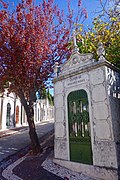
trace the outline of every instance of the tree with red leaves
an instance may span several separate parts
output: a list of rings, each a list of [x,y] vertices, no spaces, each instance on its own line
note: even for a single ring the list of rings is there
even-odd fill
[[[68,2],[68,14],[66,17],[64,14],[54,3],[54,0],[43,0],[39,5],[35,5],[32,0],[23,0],[17,5],[13,11],[9,10],[9,7],[4,1],[0,0],[2,7],[0,11],[0,89],[4,90],[6,82],[9,82],[8,91],[13,92],[19,97],[27,115],[27,119],[29,127],[29,133],[31,141],[31,146],[34,153],[40,152],[41,148],[38,139],[35,128],[33,116],[34,114],[33,109],[33,105],[35,93],[38,89],[41,89],[43,84],[50,78],[53,73],[53,67],[56,62],[62,63],[62,59],[63,59],[67,56],[69,52],[67,47],[68,45],[70,33],[73,27],[73,12],[70,8],[70,4]]]

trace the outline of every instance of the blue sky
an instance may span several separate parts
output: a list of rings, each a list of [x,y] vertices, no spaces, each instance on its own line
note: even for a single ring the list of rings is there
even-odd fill
[[[82,7],[86,9],[88,13],[88,19],[85,19],[87,20],[83,23],[86,25],[91,25],[92,23],[93,18],[97,15],[95,12],[99,11],[100,7],[100,0],[82,0]],[[59,5],[59,7],[63,9],[67,9],[67,4],[66,2],[65,4],[66,0],[55,0],[55,3]],[[78,9],[77,4],[78,0],[71,0],[71,8],[75,11],[77,11],[77,7]]]
[[[100,2],[99,1],[101,0],[82,0],[82,7],[86,9],[88,13],[88,19],[85,19],[87,20],[83,23],[86,25],[91,25],[92,23],[93,18],[97,15],[97,14],[94,12],[99,11],[100,6]],[[57,5],[66,12],[67,8],[67,0],[54,0]],[[71,0],[71,8],[75,11],[77,11],[77,7],[78,9],[77,4],[78,0]],[[15,6],[19,1],[20,3],[20,0],[19,0],[3,0],[7,2],[8,2],[12,7],[13,1]],[[41,0],[33,0],[37,3],[41,2]]]

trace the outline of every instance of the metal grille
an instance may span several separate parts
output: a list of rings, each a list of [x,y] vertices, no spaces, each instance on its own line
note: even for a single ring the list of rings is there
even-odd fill
[[[89,110],[88,99],[87,94],[85,90],[78,90],[80,91],[75,91],[70,93],[68,97],[68,113],[69,129],[69,133],[70,151],[70,158],[71,160],[88,164],[92,164],[92,155],[91,146],[90,129],[89,114]],[[86,153],[86,154],[83,153],[87,152]],[[81,154],[83,155],[80,155]]]

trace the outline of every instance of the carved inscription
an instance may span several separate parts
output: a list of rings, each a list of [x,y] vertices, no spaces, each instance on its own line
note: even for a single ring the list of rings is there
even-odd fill
[[[79,75],[79,76],[70,77],[66,82],[66,84],[65,82],[66,86],[74,86],[78,84],[84,83],[88,80],[88,76],[83,76]]]

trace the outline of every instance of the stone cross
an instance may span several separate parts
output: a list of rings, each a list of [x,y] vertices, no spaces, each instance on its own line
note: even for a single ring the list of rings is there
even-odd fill
[[[78,46],[77,45],[76,40],[76,33],[74,29],[73,33],[73,37],[74,47]]]
[[[74,29],[73,34],[73,38],[74,48],[73,52],[79,52],[79,49],[77,45],[76,35],[76,31]]]

